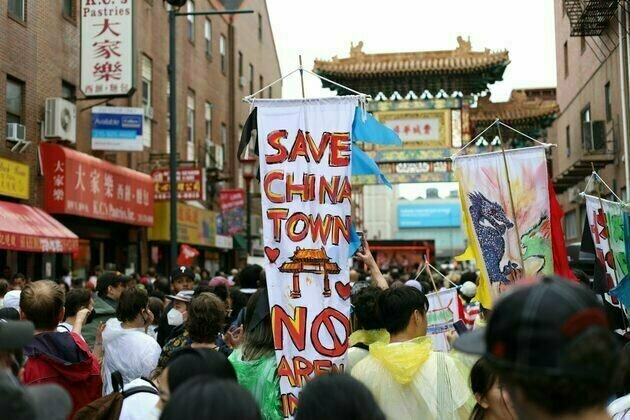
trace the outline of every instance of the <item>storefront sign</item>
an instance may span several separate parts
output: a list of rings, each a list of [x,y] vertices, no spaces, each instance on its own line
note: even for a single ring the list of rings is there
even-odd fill
[[[92,129],[91,133],[93,150],[122,151],[143,151],[143,129],[144,115],[143,108],[119,107],[94,107],[92,110]]]
[[[89,155],[51,143],[41,143],[40,148],[40,162],[45,180],[45,207],[48,212],[74,215],[97,219],[143,226],[153,226],[154,211],[153,182],[151,176],[101,160]]]
[[[201,168],[177,168],[177,199],[181,201],[191,201],[198,200],[205,201],[205,181],[204,170]],[[170,176],[169,169],[157,169],[150,173],[155,183],[155,201],[166,201],[170,199]]]
[[[0,202],[0,249],[5,249],[29,252],[62,253],[72,253],[77,251],[79,244],[78,237],[68,229],[41,209],[15,203],[5,202]]]
[[[134,89],[134,61],[135,49],[133,0],[81,0],[79,9],[81,33],[81,90],[86,97],[113,96],[128,96]]]
[[[8,196],[27,200],[29,197],[29,187],[30,169],[28,165],[27,165],[2,158],[0,158],[0,195]]]
[[[178,242],[192,245],[210,247],[215,247],[216,235],[216,212],[180,203],[177,206],[177,212]],[[170,241],[170,234],[169,230],[170,220],[170,203],[164,202],[159,202],[155,204],[155,218],[156,222],[153,228],[149,229],[148,237],[150,241]]]
[[[245,191],[241,189],[220,190],[220,200],[223,222],[223,234],[232,235],[243,232],[245,223],[244,222],[245,216],[244,212],[245,200]]]

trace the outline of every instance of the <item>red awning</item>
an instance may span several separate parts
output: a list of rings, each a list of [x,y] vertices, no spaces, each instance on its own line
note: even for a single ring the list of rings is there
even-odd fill
[[[5,249],[32,252],[65,253],[72,253],[77,251],[79,245],[77,236],[63,225],[41,209],[15,203],[0,201],[0,249]]]

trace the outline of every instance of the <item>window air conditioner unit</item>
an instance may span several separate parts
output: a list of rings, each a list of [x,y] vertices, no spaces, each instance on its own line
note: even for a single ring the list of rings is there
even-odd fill
[[[25,130],[25,126],[21,124],[15,123],[7,123],[7,135],[6,140],[14,142],[22,142],[26,140]]]
[[[212,169],[220,171],[223,170],[223,162],[224,158],[223,153],[223,149],[222,145],[215,145],[207,142],[207,157],[206,161],[207,165],[206,165],[208,169]]]
[[[73,143],[76,143],[76,106],[72,103],[62,98],[47,98],[45,104],[44,138],[55,138]]]
[[[245,85],[247,81],[246,77],[244,76],[240,76],[239,79],[239,86],[241,87],[245,86]]]
[[[153,107],[146,105],[143,106],[144,110],[144,117],[150,120],[153,120],[154,116],[154,111]]]

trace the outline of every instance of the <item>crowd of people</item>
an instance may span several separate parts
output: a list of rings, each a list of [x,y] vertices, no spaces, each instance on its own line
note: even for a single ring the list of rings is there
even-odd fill
[[[613,332],[598,297],[585,286],[552,276],[509,292],[491,308],[482,308],[475,300],[477,274],[470,272],[433,277],[425,271],[415,276],[390,271],[383,274],[366,245],[356,256],[362,270],[352,270],[351,325],[346,371],[317,376],[309,381],[301,392],[295,416],[297,420],[358,418],[363,419],[613,419],[630,418],[630,352]],[[260,266],[250,264],[239,271],[213,277],[189,267],[177,267],[166,280],[151,271],[145,276],[126,276],[114,271],[104,271],[83,284],[42,280],[30,282],[18,274],[0,282],[0,413],[12,419],[215,419],[279,419],[283,416],[265,274]],[[467,331],[449,334],[450,352],[436,352],[427,333],[428,292],[456,286]]]

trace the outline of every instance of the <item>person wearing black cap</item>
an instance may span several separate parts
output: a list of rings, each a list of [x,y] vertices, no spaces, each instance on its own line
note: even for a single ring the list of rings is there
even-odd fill
[[[467,353],[483,355],[497,372],[502,384],[506,386],[518,418],[543,420],[552,419],[609,419],[606,410],[607,401],[613,393],[613,378],[618,358],[617,344],[609,328],[605,311],[593,293],[581,286],[556,277],[546,277],[533,286],[516,289],[498,302],[486,328],[464,334],[454,342],[454,348]]]
[[[106,271],[98,278],[96,288],[97,294],[94,298],[93,309],[94,313],[92,321],[84,326],[82,330],[82,336],[91,347],[97,344],[96,341],[97,332],[100,323],[105,323],[110,319],[116,317],[116,309],[121,295],[126,288],[131,278],[114,271]]]
[[[72,407],[72,402],[67,392],[57,384],[49,384],[25,387],[21,385],[17,377],[18,371],[21,367],[21,349],[33,340],[34,326],[31,321],[0,321],[0,413],[13,419],[56,420],[66,419]]]
[[[194,287],[194,271],[189,267],[181,266],[178,267],[172,272],[170,277],[171,283],[172,296],[175,296],[184,291],[192,291]],[[174,299],[166,297],[171,300],[164,310],[160,319],[157,329],[157,341],[160,346],[164,346],[166,342],[174,336],[173,330],[178,326],[169,321],[168,314],[174,306]]]

